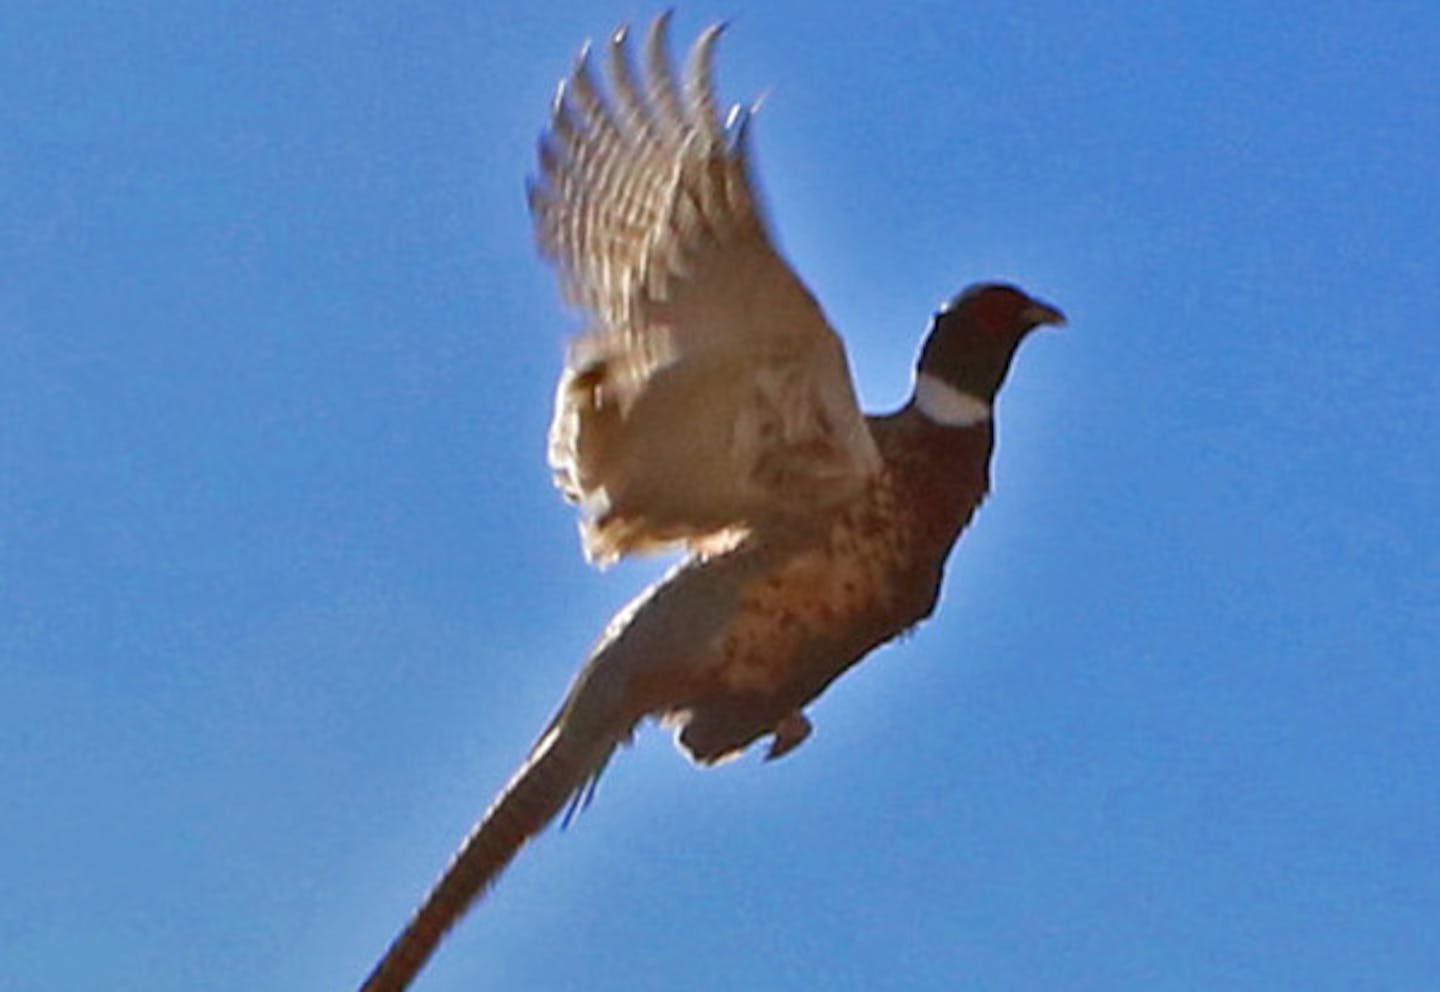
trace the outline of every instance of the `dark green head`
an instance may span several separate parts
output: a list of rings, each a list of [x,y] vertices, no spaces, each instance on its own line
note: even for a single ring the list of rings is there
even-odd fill
[[[1044,325],[1064,326],[1066,317],[1057,308],[1032,298],[1015,286],[999,283],[984,283],[969,287],[937,313],[918,360],[917,372],[937,379],[961,393],[990,404],[1001,386],[1020,342],[1035,328]]]

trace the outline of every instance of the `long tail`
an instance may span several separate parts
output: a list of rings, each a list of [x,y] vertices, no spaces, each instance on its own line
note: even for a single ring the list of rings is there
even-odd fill
[[[468,837],[429,896],[362,986],[360,992],[403,992],[425,964],[447,931],[495,880],[528,840],[536,835],[572,801],[582,803],[615,749],[628,739],[641,717],[670,711],[692,696],[693,680],[702,678],[709,656],[707,647],[730,620],[742,589],[786,551],[774,542],[759,549],[686,562],[633,600],[611,622],[557,714],[520,769]]]
[[[564,706],[532,750],[530,756],[473,829],[404,931],[397,937],[361,987],[361,992],[403,992],[425,965],[448,930],[494,882],[527,841],[543,830],[568,804],[584,795],[618,745],[629,738],[637,717],[626,717],[622,699],[585,673],[572,690]]]

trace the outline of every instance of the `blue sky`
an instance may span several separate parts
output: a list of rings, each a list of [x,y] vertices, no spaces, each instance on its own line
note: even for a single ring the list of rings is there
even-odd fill
[[[1067,309],[1073,326],[1029,343],[1001,400],[995,492],[954,559],[939,616],[846,677],[812,711],[817,733],[790,759],[696,772],[653,727],[616,761],[584,818],[537,841],[452,938],[416,989],[1414,989],[1440,986],[1440,667],[1440,333],[1440,9],[1432,3],[903,3],[846,8],[776,2],[681,9],[676,39],[730,16],[719,76],[729,100],[770,92],[755,133],[776,235],[845,338],[867,408],[898,405],[931,307],[977,278],[1009,277]],[[580,42],[655,12],[628,4],[120,4],[5,4],[0,20],[0,639],[0,990],[347,989],[360,979],[542,726],[603,622],[664,563],[590,571],[543,463],[543,435],[565,335],[576,327],[531,247],[522,189],[550,95]]]

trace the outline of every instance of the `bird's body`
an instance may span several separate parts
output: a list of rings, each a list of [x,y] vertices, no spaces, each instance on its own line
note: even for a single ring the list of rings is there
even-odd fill
[[[875,648],[922,621],[934,609],[947,552],[987,491],[992,432],[988,421],[964,428],[940,428],[913,408],[869,420],[884,466],[862,495],[832,517],[821,534],[807,536],[790,548],[773,541],[757,553],[742,545],[729,555],[764,554],[773,559],[740,589],[736,605],[700,668],[707,673],[684,703],[667,711],[683,748],[698,762],[710,763],[733,755],[764,734],[776,734],[770,753],[775,757],[799,743],[786,735],[806,726],[801,709],[843,672]]]
[[[683,542],[692,554],[614,617],[527,760],[474,829],[420,910],[368,979],[361,992],[397,992],[406,988],[446,931],[528,840],[570,804],[583,802],[614,752],[648,716],[674,726],[680,747],[701,765],[722,761],[768,734],[772,758],[798,747],[811,730],[803,709],[853,664],[933,612],[949,552],[989,490],[994,401],[1019,343],[1035,326],[1064,322],[1058,311],[1005,284],[972,286],[938,313],[918,359],[916,394],[895,414],[864,418],[856,404],[842,345],[811,296],[770,244],[749,183],[743,136],[718,125],[710,77],[714,29],[697,44],[683,94],[668,74],[663,16],[651,32],[646,86],[635,82],[622,33],[612,47],[612,103],[602,99],[583,58],[562,94],[541,153],[542,181],[530,191],[539,244],[560,270],[567,296],[597,321],[573,349],[558,391],[549,455],[561,489],[587,513],[581,534],[588,557],[602,564],[627,553]]]

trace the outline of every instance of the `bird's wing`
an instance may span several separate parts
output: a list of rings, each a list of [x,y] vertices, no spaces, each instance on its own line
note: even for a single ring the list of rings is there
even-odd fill
[[[557,95],[551,124],[540,143],[538,176],[530,185],[529,198],[539,249],[556,267],[565,299],[587,313],[591,324],[574,342],[558,388],[549,457],[559,487],[587,513],[583,531],[587,556],[603,564],[624,554],[677,541],[697,542],[732,527],[757,528],[814,516],[851,500],[881,465],[855,396],[843,346],[813,297],[772,244],[750,174],[745,109],[735,108],[721,122],[713,81],[713,57],[721,26],[709,28],[693,47],[682,83],[669,66],[666,14],[648,32],[643,74],[634,67],[623,28],[609,43],[609,93],[601,91],[585,50]]]

